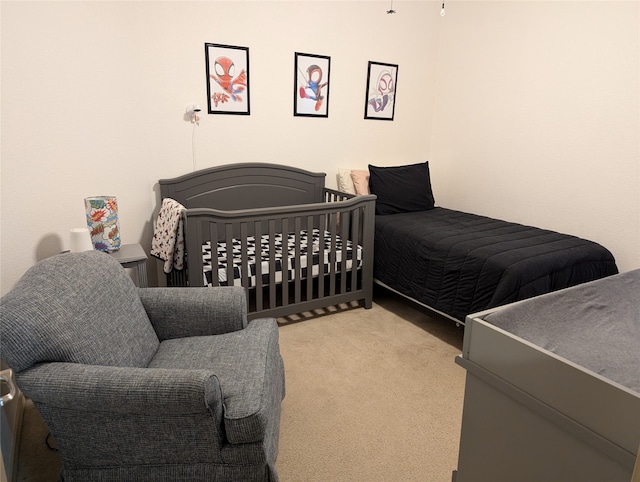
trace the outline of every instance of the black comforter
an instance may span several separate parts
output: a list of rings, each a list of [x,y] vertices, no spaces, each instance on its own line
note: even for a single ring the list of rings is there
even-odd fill
[[[613,255],[599,244],[573,236],[457,211],[437,207],[427,211],[376,216],[374,260],[374,278],[399,292],[449,316],[461,320],[468,314],[615,274],[618,270]]]

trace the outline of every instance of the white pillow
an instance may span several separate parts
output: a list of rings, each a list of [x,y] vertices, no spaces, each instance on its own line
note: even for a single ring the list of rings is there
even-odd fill
[[[356,195],[353,181],[351,177],[351,169],[347,169],[339,168],[337,177],[338,185],[338,190],[346,193]]]

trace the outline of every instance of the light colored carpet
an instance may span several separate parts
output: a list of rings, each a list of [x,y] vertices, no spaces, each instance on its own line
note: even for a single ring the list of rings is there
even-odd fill
[[[465,370],[454,363],[455,356],[461,352],[463,330],[450,321],[431,318],[421,310],[389,293],[376,293],[374,307],[369,310],[360,308],[323,310],[308,318],[292,317],[279,320],[281,352],[285,361],[287,394],[283,404],[279,453],[277,467],[282,482],[414,481],[427,482],[449,482],[457,461]],[[17,480],[21,482],[56,482],[60,467],[59,457],[45,445],[47,429],[29,401],[25,409]]]
[[[394,295],[378,294],[372,310],[354,309],[296,323],[280,323],[281,351],[285,362],[287,394],[283,403],[280,445],[277,467],[282,481],[392,481],[449,482],[457,463],[465,371],[453,361],[461,351],[463,330],[450,321],[432,318]]]

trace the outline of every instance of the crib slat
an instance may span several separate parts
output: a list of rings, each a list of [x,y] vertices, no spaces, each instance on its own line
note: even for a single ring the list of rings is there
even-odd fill
[[[362,215],[362,211],[359,207],[352,216],[351,223],[352,256],[351,279],[351,290],[355,292],[357,288],[358,276],[362,272],[358,270],[358,251],[363,244],[360,234],[359,222]]]
[[[307,233],[307,290],[307,295],[306,299],[309,300],[313,299],[313,284],[312,280],[313,264],[313,259],[314,255],[312,239],[313,229],[313,216],[308,216],[305,229]]]
[[[209,223],[209,238],[211,246],[211,282],[212,286],[219,286],[220,284],[218,269],[219,263],[218,248],[217,250],[218,242],[218,223]],[[204,286],[207,285],[205,280]]]
[[[276,282],[275,278],[276,272],[276,260],[275,243],[276,231],[275,220],[271,219],[269,222],[268,257],[269,273],[269,284],[268,288],[269,294],[269,307],[276,307]]]
[[[240,224],[240,228],[241,256],[240,254],[241,262],[240,272],[241,280],[241,285],[245,288],[248,297],[249,291],[249,279],[250,273],[248,273],[248,230],[247,223],[244,222]]]
[[[362,251],[362,271],[361,275],[363,280],[362,287],[364,304],[365,308],[372,308],[373,286],[373,266],[374,244],[375,214],[375,203],[372,202],[362,206],[362,245],[367,247]]]
[[[301,255],[301,221],[300,217],[296,217],[294,221],[295,239],[295,250],[293,264],[294,262],[294,299],[296,304],[301,302],[301,280],[302,276]]]
[[[289,302],[289,256],[288,252],[289,244],[288,236],[289,232],[289,222],[288,218],[282,218],[281,227],[283,247],[283,255],[281,260],[282,268],[282,288],[281,292],[282,302],[282,306],[288,306]]]
[[[256,307],[256,311],[262,311],[264,308],[262,275],[262,264],[259,247],[261,242],[262,230],[261,228],[262,224],[262,220],[257,220],[254,224],[256,251],[255,274],[255,285]]]
[[[336,294],[336,263],[337,245],[336,241],[337,229],[337,213],[330,213],[329,218],[330,243],[328,252],[329,272],[329,295],[332,296]]]
[[[340,213],[340,235],[342,243],[341,252],[340,277],[340,293],[345,293],[347,290],[347,274],[348,236],[347,230],[350,220],[351,211],[345,211]]]
[[[225,241],[227,250],[227,254],[226,277],[228,286],[233,286],[235,283],[233,256],[233,225],[229,223],[225,223]]]
[[[204,278],[202,258],[202,244],[198,241],[203,239],[203,223],[196,221],[185,225],[185,231],[184,233],[187,253],[191,252],[200,253],[199,256],[200,260],[196,260],[196,262],[191,265],[192,269],[189,269],[188,265],[185,263],[186,273],[184,270],[186,281],[186,286],[207,286],[204,283]],[[175,274],[172,268],[172,272],[176,278],[179,278]],[[188,264],[188,257],[184,262]]]
[[[318,248],[319,246],[318,255],[318,297],[322,299],[325,295],[324,284],[324,277],[325,273],[324,268],[325,251],[324,240],[324,232],[323,227],[325,227],[327,222],[325,213],[319,216],[319,239]]]

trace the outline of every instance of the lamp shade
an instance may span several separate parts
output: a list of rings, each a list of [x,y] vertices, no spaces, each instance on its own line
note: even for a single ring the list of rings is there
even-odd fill
[[[85,204],[87,224],[90,233],[93,246],[95,250],[111,252],[119,249],[121,244],[118,214],[117,200],[115,196],[97,196],[85,198]]]

